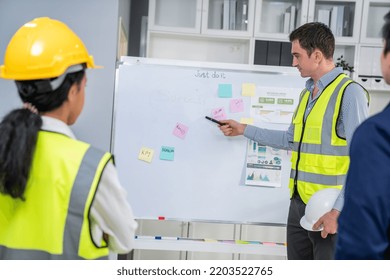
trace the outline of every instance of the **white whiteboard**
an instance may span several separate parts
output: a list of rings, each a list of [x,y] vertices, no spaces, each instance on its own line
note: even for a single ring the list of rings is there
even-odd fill
[[[113,144],[113,151],[121,183],[126,188],[135,216],[140,219],[156,219],[160,217],[173,220],[228,222],[251,224],[286,224],[289,202],[288,180],[290,165],[282,171],[282,188],[245,186],[246,138],[242,136],[234,137],[224,137],[215,124],[205,119],[215,107],[226,107],[227,117],[238,120],[249,117],[250,97],[241,97],[241,87],[243,83],[255,83],[257,87],[287,87],[302,88],[305,82],[294,68],[285,73],[276,72],[275,67],[267,67],[248,70],[227,64],[211,64],[136,58],[132,57],[122,57],[122,62],[118,68],[115,93]],[[244,98],[245,111],[241,113],[229,113],[229,98],[219,98],[217,92],[220,83],[227,83],[232,85],[233,98]],[[174,161],[161,160],[159,156],[162,146],[174,147]],[[153,160],[149,163],[138,159],[142,146],[154,150]],[[183,140],[172,133],[177,123],[185,124],[189,129]],[[282,128],[274,125],[277,130]]]

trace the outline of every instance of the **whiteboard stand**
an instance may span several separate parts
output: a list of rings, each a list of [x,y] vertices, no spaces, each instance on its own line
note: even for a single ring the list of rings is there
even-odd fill
[[[144,219],[154,219],[161,217],[187,221],[203,220],[216,221],[225,221],[243,224],[259,223],[286,224],[289,204],[290,161],[285,161],[280,175],[281,187],[249,186],[245,182],[247,139],[243,137],[225,137],[215,124],[205,119],[215,111],[224,111],[226,118],[239,120],[250,117],[252,98],[243,94],[243,85],[255,85],[255,91],[260,92],[266,88],[282,88],[295,89],[298,97],[305,82],[296,69],[291,67],[255,67],[217,63],[203,63],[190,61],[164,60],[129,57],[121,57],[121,63],[118,67],[116,78],[113,135],[113,147],[119,179],[127,191],[129,201],[137,218]],[[232,112],[230,107],[232,99],[240,99],[243,103],[243,111]],[[231,85],[231,97],[223,98],[219,96],[220,85]],[[174,151],[174,159],[161,158],[161,151],[167,148]],[[267,123],[269,128],[281,129],[282,124]],[[150,155],[146,160],[139,155]]]
[[[294,67],[279,67],[239,65],[130,57],[121,57],[116,74],[112,144],[112,149],[115,156],[119,178],[128,193],[128,198],[136,217],[140,219],[160,219],[160,217],[181,221],[202,221],[229,222],[237,224],[286,224],[290,198],[289,193],[290,161],[285,161],[280,175],[281,181],[280,187],[258,186],[251,186],[245,183],[247,141],[246,137],[225,137],[214,124],[204,119],[215,111],[224,112],[227,118],[238,120],[252,116],[252,97],[245,94],[243,88],[249,85],[255,88],[255,95],[266,89],[295,89],[298,97],[306,81]],[[255,244],[239,244],[223,242],[211,242],[187,240],[164,240],[140,239],[135,241],[135,249],[192,251],[203,252],[216,252],[286,256],[286,246],[275,246]],[[231,109],[231,102],[234,98],[243,102],[243,109],[237,112]],[[231,97],[222,97],[219,92],[220,86],[231,86]],[[268,123],[262,124],[272,129],[287,129],[282,124]],[[168,159],[161,156],[163,150],[169,148],[175,156]]]

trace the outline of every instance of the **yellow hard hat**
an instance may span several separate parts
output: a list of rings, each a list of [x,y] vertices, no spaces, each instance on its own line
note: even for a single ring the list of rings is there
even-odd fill
[[[18,80],[29,80],[55,78],[61,76],[70,66],[85,63],[88,68],[98,68],[94,63],[93,58],[88,52],[85,46],[78,36],[66,25],[60,21],[45,17],[41,17],[33,20],[23,25],[13,36],[7,47],[4,58],[4,65],[0,66],[0,77],[7,79]]]

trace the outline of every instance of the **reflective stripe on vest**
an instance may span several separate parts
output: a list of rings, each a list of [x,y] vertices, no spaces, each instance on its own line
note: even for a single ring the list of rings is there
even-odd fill
[[[111,158],[110,153],[105,153],[80,141],[74,140],[60,134],[48,132],[40,132],[40,137],[46,141],[54,136],[55,140],[60,140],[71,148],[79,152],[86,151],[80,158],[81,162],[79,166],[69,194],[69,201],[67,207],[67,211],[66,218],[64,222],[62,243],[59,248],[63,251],[59,254],[40,249],[40,245],[36,245],[35,249],[23,248],[15,239],[11,245],[6,243],[12,233],[0,229],[0,259],[103,259],[107,259],[108,255],[108,249],[105,243],[97,245],[94,244],[90,233],[89,216],[90,207],[92,203],[100,177],[104,167]],[[21,205],[25,202],[16,202],[9,196],[0,196],[0,202],[5,202],[9,205]],[[25,235],[29,234],[28,229],[24,228],[20,231],[26,230]],[[54,233],[57,233],[56,227],[53,227]],[[56,240],[62,240],[59,236]],[[57,244],[52,248],[58,248]],[[19,243],[23,245],[23,240]],[[42,174],[46,173],[41,170]],[[41,229],[42,231],[49,229]],[[59,204],[58,207],[63,207]]]
[[[303,94],[294,117],[294,142],[291,161],[292,161],[292,167],[290,175],[290,195],[293,196],[295,181],[297,185],[297,190],[303,202],[307,203],[312,194],[321,189],[331,187],[340,189],[345,181],[349,163],[347,144],[346,140],[338,136],[336,128],[341,106],[342,98],[346,86],[353,81],[345,75],[341,74],[331,83],[326,87],[318,98],[306,120],[304,118],[306,107],[311,93],[307,91]]]

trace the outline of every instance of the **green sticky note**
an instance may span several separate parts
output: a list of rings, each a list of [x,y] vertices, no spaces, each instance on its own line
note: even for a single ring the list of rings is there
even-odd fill
[[[236,244],[249,244],[249,242],[248,241],[240,240],[236,240],[236,242],[235,240]]]
[[[160,158],[162,160],[166,160],[173,161],[174,159],[174,147],[163,146],[161,147]]]
[[[230,84],[219,84],[218,89],[218,97],[223,98],[231,98],[232,96],[232,85]]]

